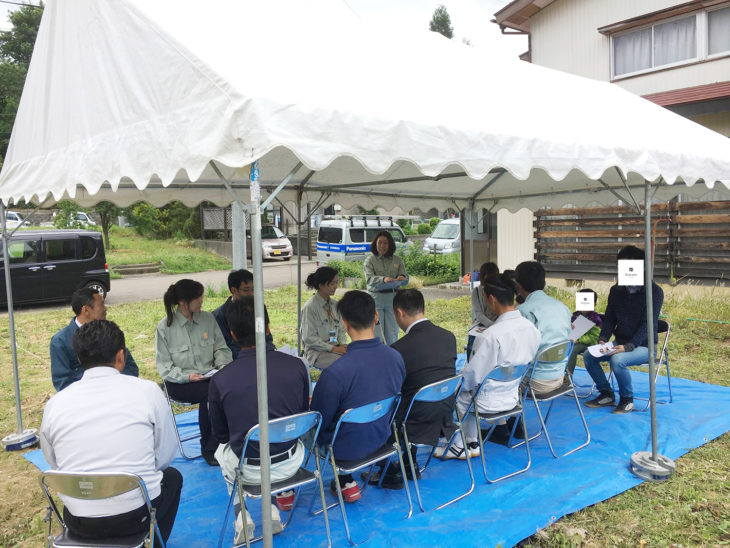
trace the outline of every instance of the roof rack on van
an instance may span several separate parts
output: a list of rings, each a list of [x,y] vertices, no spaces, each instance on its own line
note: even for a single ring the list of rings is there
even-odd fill
[[[365,226],[368,226],[368,221],[376,221],[378,227],[383,226],[382,221],[386,220],[390,222],[390,226],[396,226],[392,216],[380,215],[362,215],[356,214],[354,215],[325,215],[321,220],[345,220],[350,222],[350,226],[354,226],[354,222],[357,220],[361,220]]]

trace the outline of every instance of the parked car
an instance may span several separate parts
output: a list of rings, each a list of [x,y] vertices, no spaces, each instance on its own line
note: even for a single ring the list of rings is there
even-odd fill
[[[77,211],[74,215],[72,221],[78,224],[77,225],[81,227],[96,226],[96,224],[91,215],[86,212],[82,211]],[[44,222],[39,225],[45,227],[51,227],[55,226],[53,220],[56,218],[57,212],[53,212],[52,219],[50,222]]]
[[[6,226],[8,230],[13,230],[20,226],[25,225],[27,226],[28,222],[23,220],[19,213],[12,211],[6,211]]]
[[[286,261],[290,260],[293,255],[292,243],[282,231],[274,225],[262,225],[261,231],[263,259],[282,259]],[[250,259],[251,256],[251,238],[250,231],[247,231],[247,254]]]
[[[424,252],[435,252],[439,254],[457,253],[461,251],[461,237],[460,218],[442,220],[435,228],[429,237],[425,239],[423,247]]]
[[[74,291],[84,286],[95,287],[104,298],[110,289],[110,277],[101,235],[99,232],[83,230],[30,230],[17,232],[9,239],[8,250],[14,303],[31,303],[69,300]],[[0,276],[2,280],[0,292],[0,306],[7,306],[7,296],[4,281],[6,262],[0,247]]]
[[[352,216],[326,216],[320,223],[317,240],[317,261],[324,264],[332,260],[345,260],[349,261],[364,260],[370,250],[371,241],[379,231],[386,230],[393,236],[398,250],[414,245],[407,238],[400,226],[396,224],[390,216],[360,215]]]

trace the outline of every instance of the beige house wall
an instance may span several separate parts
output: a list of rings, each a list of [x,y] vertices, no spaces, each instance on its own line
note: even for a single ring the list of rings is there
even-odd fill
[[[531,211],[524,208],[515,213],[504,210],[498,211],[497,250],[497,261],[500,271],[507,269],[513,269],[521,262],[534,259],[535,245],[533,222],[534,217]]]

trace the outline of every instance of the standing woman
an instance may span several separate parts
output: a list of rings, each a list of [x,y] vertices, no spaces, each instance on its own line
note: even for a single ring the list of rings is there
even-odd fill
[[[384,230],[377,233],[371,244],[372,255],[365,258],[364,269],[368,291],[375,301],[380,327],[379,333],[376,325],[376,332],[384,343],[390,345],[398,339],[398,326],[396,322],[393,307],[394,292],[398,289],[394,287],[383,287],[383,284],[390,284],[396,281],[405,281],[407,276],[403,259],[395,255],[396,245],[392,235]]]
[[[204,289],[202,283],[189,279],[183,279],[170,286],[164,295],[166,317],[159,322],[155,335],[156,364],[159,373],[166,383],[168,392],[171,398],[181,401],[199,404],[199,425],[201,436],[201,452],[207,463],[212,466],[218,465],[213,453],[219,445],[212,435],[207,402],[209,377],[204,375],[214,369],[219,369],[232,361],[232,355],[213,315],[209,312],[201,310]]]
[[[308,288],[316,290],[314,294],[305,304],[302,310],[302,338],[305,349],[305,356],[310,365],[322,370],[328,367],[346,352],[346,332],[337,308],[337,301],[332,298],[339,284],[339,278],[338,271],[330,267],[324,266],[319,268],[308,276],[305,283]]]

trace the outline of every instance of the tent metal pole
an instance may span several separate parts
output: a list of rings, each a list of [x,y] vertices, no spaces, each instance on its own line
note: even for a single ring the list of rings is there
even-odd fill
[[[38,441],[35,429],[23,430],[21,396],[20,392],[16,337],[14,319],[14,313],[8,243],[9,236],[7,232],[6,209],[4,202],[0,202],[0,218],[2,233],[2,246],[7,304],[13,369],[17,419],[17,433],[6,436],[2,439],[3,446],[8,450],[19,450],[34,444]]]
[[[276,198],[281,190],[290,182],[292,178],[296,173],[303,165],[300,161],[296,165],[269,196],[260,207],[263,212],[268,206],[274,198]]]
[[[297,226],[297,355],[301,355],[301,304],[302,300],[301,289],[302,282],[301,275],[301,259],[302,255],[301,244],[301,227],[302,223],[301,218],[301,204],[302,190],[300,187],[297,191],[297,216],[296,220]]]
[[[254,161],[250,167],[250,181],[251,185],[250,210],[252,245],[252,257],[254,282],[255,335],[256,349],[257,389],[258,407],[258,419],[260,431],[259,444],[261,481],[261,503],[264,547],[272,548],[271,478],[270,473],[269,419],[268,406],[266,352],[263,288],[261,229],[261,214],[259,176],[258,162]]]
[[[473,240],[474,236],[475,222],[474,199],[472,199],[470,203],[469,214],[469,243],[470,265],[469,275],[470,285],[470,291],[473,290],[474,284],[473,276],[474,268],[474,242]]]
[[[651,247],[651,185],[650,181],[645,181],[645,275],[646,317],[647,327],[650,399],[651,431],[651,453],[643,451],[634,453],[631,457],[631,469],[634,474],[642,478],[652,481],[660,481],[668,479],[675,469],[675,464],[671,459],[658,454],[655,381],[655,344],[654,340],[655,332],[653,318],[653,259]]]
[[[641,209],[636,200],[628,185],[627,178],[623,175],[617,166],[615,169],[622,183],[627,190],[634,204],[634,206],[638,213],[641,214]]]

